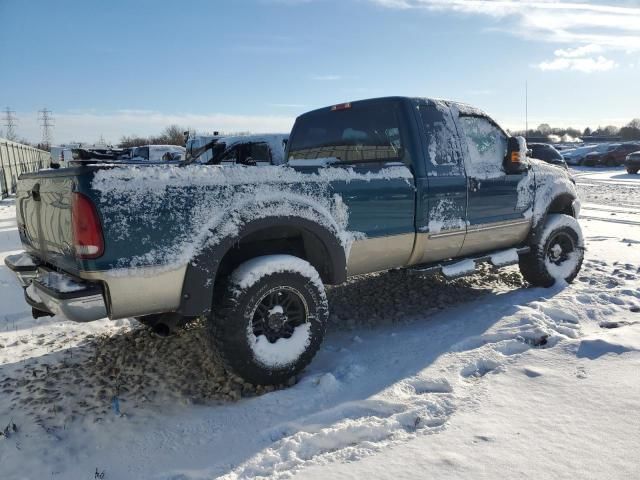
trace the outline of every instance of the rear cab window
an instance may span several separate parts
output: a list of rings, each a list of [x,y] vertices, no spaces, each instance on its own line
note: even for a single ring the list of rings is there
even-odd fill
[[[356,163],[399,162],[410,163],[405,144],[400,112],[400,106],[397,102],[390,101],[386,102],[356,102],[352,104],[345,104],[309,113],[298,118],[288,145],[288,161],[302,166],[306,164],[312,165],[320,160],[327,160],[327,164],[336,163]]]

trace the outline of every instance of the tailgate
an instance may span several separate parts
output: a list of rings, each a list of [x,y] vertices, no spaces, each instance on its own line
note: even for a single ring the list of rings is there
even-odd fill
[[[72,192],[75,179],[71,169],[66,173],[62,170],[41,172],[23,177],[19,180],[16,198],[17,222],[21,239],[27,251],[44,262],[72,272],[78,269],[73,250],[71,211]]]

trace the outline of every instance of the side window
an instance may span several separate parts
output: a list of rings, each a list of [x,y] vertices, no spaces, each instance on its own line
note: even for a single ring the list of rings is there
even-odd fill
[[[250,155],[251,159],[255,162],[265,162],[270,163],[271,159],[269,147],[266,143],[252,143],[250,146]]]
[[[507,137],[502,131],[486,118],[482,117],[466,116],[461,116],[460,121],[464,134],[468,148],[468,155],[466,167],[468,176],[480,179],[498,178],[505,175],[503,167],[504,159],[507,152]]]
[[[225,153],[221,160],[221,162],[229,162],[234,163],[238,162],[238,148],[239,147],[235,146]]]
[[[426,140],[427,160],[430,164],[427,169],[428,174],[434,176],[459,176],[464,174],[461,154],[457,139],[457,134],[455,125],[449,111],[439,109],[434,105],[421,105],[419,109]]]

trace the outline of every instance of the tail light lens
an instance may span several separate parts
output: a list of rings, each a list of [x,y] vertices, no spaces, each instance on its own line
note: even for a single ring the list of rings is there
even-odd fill
[[[87,259],[91,259],[101,257],[104,251],[104,243],[101,224],[99,217],[94,205],[89,198],[80,193],[74,192],[72,204],[72,217],[73,239],[76,258]]]

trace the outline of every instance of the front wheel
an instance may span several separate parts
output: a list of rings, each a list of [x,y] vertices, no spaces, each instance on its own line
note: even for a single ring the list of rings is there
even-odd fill
[[[580,225],[575,218],[562,214],[550,214],[547,218],[541,234],[531,248],[530,253],[520,256],[520,270],[526,281],[535,286],[552,287],[557,281],[572,282],[580,271],[584,255],[584,242]]]
[[[211,341],[226,369],[234,373],[250,383],[261,385],[273,385],[285,383],[288,379],[300,372],[310,363],[321,345],[325,333],[328,314],[328,305],[323,285],[316,270],[305,260],[289,255],[269,255],[255,258],[242,264],[232,273],[208,323]]]

